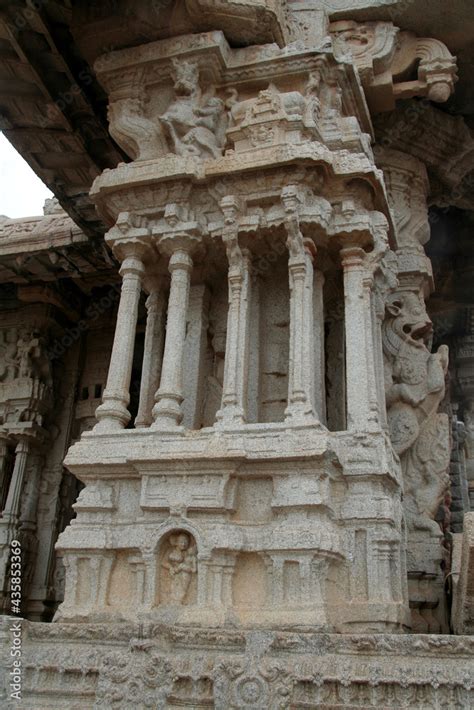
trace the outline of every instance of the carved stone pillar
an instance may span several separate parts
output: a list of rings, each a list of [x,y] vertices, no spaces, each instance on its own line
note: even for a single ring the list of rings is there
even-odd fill
[[[247,250],[241,249],[238,243],[238,226],[237,219],[238,205],[234,197],[226,197],[221,202],[225,223],[223,238],[226,248],[229,265],[228,277],[229,297],[223,391],[221,408],[217,414],[217,420],[223,423],[242,423],[246,421],[246,403],[249,350],[249,307],[251,282],[250,271],[250,255]]]
[[[365,274],[364,261],[365,253],[363,249],[357,246],[350,246],[341,250],[344,284],[346,365],[347,419],[347,428],[354,430],[366,428],[369,418],[369,389],[367,361],[366,316],[367,302],[364,283]]]
[[[186,330],[186,319],[189,297],[191,273],[193,266],[193,261],[187,249],[180,244],[172,253],[169,264],[171,279],[168,308],[165,345],[163,359],[160,386],[155,396],[155,405],[153,409],[154,424],[152,428],[161,429],[172,429],[178,426],[182,419],[181,404],[183,400],[182,382],[183,372],[183,358]]]
[[[313,287],[313,310],[314,370],[313,403],[315,411],[323,424],[326,424],[327,419],[326,414],[325,360],[325,352],[324,309],[323,290],[325,279],[323,272],[314,268]]]
[[[206,381],[205,377],[207,348],[208,344],[209,308],[210,292],[205,284],[197,284],[191,286],[188,306],[184,358],[186,365],[183,375],[183,388],[186,395],[182,405],[183,415],[182,425],[187,429],[198,429],[201,425],[202,408],[206,386]]]
[[[25,437],[21,437],[18,442],[15,451],[15,462],[5,505],[2,516],[0,519],[0,596],[6,587],[6,583],[9,566],[8,563],[10,555],[10,544],[19,534],[19,521],[21,509],[21,500],[25,482],[25,475],[30,449],[30,443],[29,439]],[[25,579],[23,585],[25,595],[27,592]],[[24,551],[22,550],[22,559],[24,560]],[[24,547],[21,540],[22,548]]]
[[[7,444],[8,438],[6,434],[3,430],[0,434],[0,511],[3,509],[2,502],[6,500],[7,494],[6,488],[8,485],[8,446]]]
[[[21,437],[18,442],[15,451],[15,460],[13,472],[5,505],[2,517],[2,523],[6,523],[11,528],[16,526],[20,513],[20,509],[21,495],[23,490],[25,474],[30,448],[30,441],[26,438]]]
[[[113,345],[106,387],[103,394],[103,401],[96,411],[98,422],[95,427],[95,431],[111,431],[123,429],[130,420],[131,416],[127,408],[130,400],[130,385],[139,301],[141,293],[141,283],[144,272],[144,267],[142,259],[143,251],[143,244],[135,242],[131,242],[122,246],[125,256],[120,271],[122,278],[122,286]]]
[[[313,307],[313,267],[311,250],[315,254],[316,248],[312,241],[305,241],[299,227],[297,211],[297,187],[289,186],[282,192],[282,200],[285,212],[285,223],[288,235],[287,242],[289,253],[290,319],[290,347],[288,381],[288,402],[285,414],[286,420],[292,422],[316,421],[313,405],[314,372]]]
[[[155,393],[159,385],[161,371],[164,334],[164,310],[165,300],[158,281],[154,280],[149,283],[149,294],[146,301],[147,315],[140,391],[139,406],[135,424],[137,428],[150,426],[153,421],[152,411],[154,404]]]

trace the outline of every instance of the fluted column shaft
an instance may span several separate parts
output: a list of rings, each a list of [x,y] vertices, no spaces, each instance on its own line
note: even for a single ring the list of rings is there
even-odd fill
[[[146,301],[147,315],[140,391],[139,406],[135,424],[137,428],[149,426],[154,422],[152,412],[156,395],[160,380],[164,334],[164,297],[158,283],[153,283],[150,287],[150,291]]]
[[[131,253],[123,260],[120,272],[122,279],[122,286],[112,351],[106,387],[103,394],[103,401],[96,411],[96,416],[99,420],[94,430],[103,431],[110,431],[122,429],[127,425],[131,417],[127,407],[130,401],[130,388],[139,301],[141,293],[141,282],[144,272],[144,266],[138,252]]]
[[[181,404],[183,400],[182,386],[183,356],[186,332],[186,321],[189,298],[190,284],[193,261],[188,252],[178,247],[172,254],[169,264],[171,280],[168,308],[166,334],[160,385],[155,397],[156,404],[153,409],[154,422],[153,427],[160,429],[171,429],[177,427],[182,419]]]
[[[366,315],[365,311],[367,307],[364,286],[365,269],[364,264],[365,251],[359,247],[349,247],[341,250],[341,254],[344,280],[345,328],[346,352],[346,385],[347,407],[347,425],[349,430],[367,429],[369,417],[369,388],[367,362]]]

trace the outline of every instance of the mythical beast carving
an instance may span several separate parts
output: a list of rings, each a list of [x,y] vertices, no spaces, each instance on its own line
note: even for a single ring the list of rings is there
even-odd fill
[[[410,528],[439,529],[433,519],[448,487],[449,479],[447,472],[450,456],[450,444],[449,421],[447,415],[437,411],[445,393],[445,377],[448,365],[448,347],[442,344],[436,353],[430,353],[424,341],[431,332],[432,324],[427,314],[422,298],[415,293],[407,291],[393,294],[387,302],[383,333],[388,419],[392,443],[401,460],[404,480],[404,505],[408,524]]]
[[[128,90],[134,95],[127,98],[120,98],[110,102],[108,112],[110,133],[114,139],[133,160],[148,160],[160,158],[171,153],[181,156],[193,156],[207,159],[220,157],[223,150],[228,119],[229,100],[225,101],[216,96],[214,87],[209,87],[203,92],[200,83],[200,75],[198,63],[193,61],[179,61],[175,59],[172,63],[171,72],[173,81],[174,97],[165,111],[160,115],[147,115],[145,93],[142,84],[143,78],[140,72],[130,73],[122,82],[139,86]]]

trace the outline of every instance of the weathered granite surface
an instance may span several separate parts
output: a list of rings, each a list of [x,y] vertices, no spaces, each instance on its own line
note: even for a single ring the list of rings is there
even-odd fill
[[[446,144],[425,155],[423,137],[412,145],[392,118],[402,100],[429,106],[430,130],[465,154],[450,120],[441,119],[430,103],[443,104],[452,96],[457,78],[456,60],[444,43],[382,18],[367,21],[284,0],[230,3],[190,0],[163,21],[159,34],[126,44],[123,26],[111,23],[110,33],[119,43],[95,59],[94,72],[108,98],[109,133],[129,160],[96,176],[89,195],[108,230],[104,239],[120,266],[121,287],[107,293],[108,305],[91,314],[64,359],[63,398],[78,387],[79,399],[54,421],[57,392],[54,349],[74,317],[74,308],[47,292],[40,307],[24,308],[26,326],[17,328],[14,309],[1,322],[0,396],[3,496],[0,538],[3,608],[9,612],[10,543],[18,538],[25,552],[24,610],[36,620],[60,600],[53,624],[22,622],[23,682],[21,707],[189,707],[242,708],[469,707],[473,700],[472,650],[472,534],[469,515],[451,567],[449,523],[452,411],[446,403],[449,350],[445,342],[432,349],[433,326],[425,302],[434,290],[433,268],[425,250],[430,238],[429,205],[432,173],[457,186],[469,173],[469,161],[454,176],[442,163]],[[44,221],[33,222],[31,235],[40,234],[32,256],[45,279],[45,259],[53,248],[61,254],[57,272],[63,274],[81,237],[59,211],[50,221],[51,247],[44,241]],[[8,668],[12,618],[2,620],[4,701],[9,707]],[[77,493],[76,479],[83,485],[69,518],[64,504],[57,527],[47,505]],[[90,10],[80,22],[98,46],[102,19]],[[456,350],[461,376],[469,363],[469,352]],[[63,465],[75,476],[62,478],[63,452],[73,438]],[[451,583],[454,603],[452,619],[446,591]],[[16,224],[2,222],[2,229],[16,235]],[[62,313],[58,326],[47,303]]]

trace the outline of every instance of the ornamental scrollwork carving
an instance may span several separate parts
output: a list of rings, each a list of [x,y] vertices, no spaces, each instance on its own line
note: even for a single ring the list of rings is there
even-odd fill
[[[106,655],[100,666],[95,708],[104,707],[117,709],[134,706],[144,708],[163,709],[167,707],[166,702],[172,686],[172,671],[171,664],[155,652],[147,652],[146,648],[137,647],[130,650]]]

